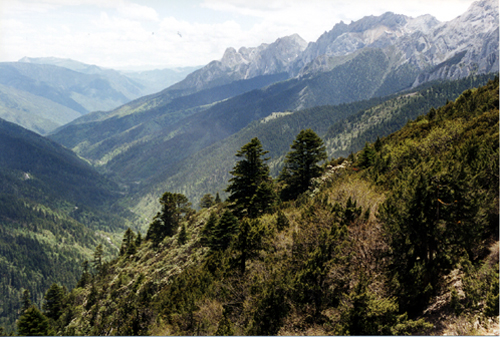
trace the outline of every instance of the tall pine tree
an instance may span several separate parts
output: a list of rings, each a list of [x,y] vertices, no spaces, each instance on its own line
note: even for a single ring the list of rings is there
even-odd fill
[[[326,150],[320,137],[311,129],[303,130],[299,133],[291,146],[291,150],[287,155],[285,161],[285,165],[280,175],[279,179],[285,183],[281,196],[283,200],[289,200],[294,199],[299,195],[306,191],[309,187],[311,179],[321,176],[321,169],[317,164],[327,158]]]
[[[235,166],[233,171],[229,172],[234,176],[229,181],[229,185],[226,190],[230,195],[227,200],[232,203],[231,207],[235,215],[241,219],[245,216],[254,217],[258,211],[252,205],[259,205],[259,203],[254,197],[261,185],[269,180],[269,168],[265,162],[269,159],[262,157],[269,152],[264,150],[258,138],[253,138],[249,143],[245,145],[237,152],[236,156],[241,159]]]
[[[226,210],[220,218],[212,232],[209,242],[209,246],[212,250],[217,251],[222,251],[227,249],[231,243],[231,242],[238,231],[238,219],[234,216],[230,210]]]
[[[32,305],[24,311],[20,317],[17,322],[17,331],[18,335],[23,336],[45,336],[54,335],[54,333],[50,326],[48,318],[40,312],[40,310],[34,305]]]
[[[161,212],[156,215],[148,230],[146,238],[148,240],[152,240],[155,245],[159,243],[167,236],[173,236],[176,232],[182,220],[188,217],[192,213],[191,204],[183,194],[166,192],[160,199],[160,203],[162,206]]]
[[[63,311],[64,307],[64,298],[66,294],[65,288],[54,283],[53,283],[51,287],[46,291],[44,298],[44,303],[42,307],[44,312],[45,316],[54,320],[55,322],[60,317]]]

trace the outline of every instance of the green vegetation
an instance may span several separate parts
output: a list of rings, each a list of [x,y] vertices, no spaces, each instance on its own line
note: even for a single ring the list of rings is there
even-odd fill
[[[183,219],[190,217],[191,211],[191,205],[186,197],[182,194],[165,192],[160,200],[162,207],[161,213],[158,213],[148,229],[146,239],[152,241],[156,244],[160,243],[164,238],[173,236],[177,231],[177,229]]]
[[[388,99],[367,109],[361,109],[354,114],[329,125],[329,129],[324,136],[325,143],[328,149],[329,156],[337,157],[342,156],[346,157],[351,153],[361,150],[367,142],[372,143],[379,137],[383,137],[395,132],[403,127],[407,122],[427,113],[431,109],[445,104],[450,100],[454,100],[465,90],[482,86],[495,77],[494,74],[475,76],[456,81],[444,81],[427,83],[415,89]]]
[[[265,162],[269,158],[261,158],[269,152],[263,150],[262,146],[258,138],[253,138],[249,143],[245,145],[236,153],[236,157],[241,158],[230,173],[233,177],[229,181],[229,185],[226,190],[229,194],[228,201],[232,203],[232,211],[240,218],[246,216],[254,218],[261,213],[266,213],[272,205],[272,188],[267,185],[270,179],[269,174],[269,169]]]
[[[255,335],[323,335],[340,334],[371,335],[440,334],[460,320],[472,318],[480,323],[498,314],[498,283],[499,85],[497,78],[483,87],[463,92],[456,100],[407,123],[401,130],[365,145],[365,149],[346,158],[333,159],[322,166],[322,175],[308,181],[308,189],[295,198],[277,203],[268,213],[248,214],[233,206],[239,202],[247,203],[250,194],[224,203],[216,203],[197,212],[186,209],[187,199],[184,195],[167,192],[160,200],[162,210],[150,225],[150,231],[162,234],[150,237],[137,246],[134,254],[123,254],[108,262],[101,261],[97,273],[81,275],[87,279],[64,296],[62,312],[57,320],[49,320],[50,326],[58,334],[81,335],[212,335],[216,334]],[[265,146],[255,138],[237,153],[243,159],[234,166],[233,177],[268,176],[263,159]],[[249,161],[250,152],[258,172],[241,170]],[[259,194],[254,183],[250,200],[259,201],[266,194]],[[123,243],[136,242],[130,230],[124,236]],[[276,195],[281,195],[283,185],[275,184],[270,187]],[[59,298],[54,286],[46,298]],[[53,304],[44,314],[54,316]],[[233,193],[241,189],[233,180]]]
[[[262,120],[253,122],[235,134],[215,143],[211,146],[199,151],[177,164],[174,170],[159,172],[140,189],[130,203],[135,212],[149,218],[155,214],[156,200],[166,190],[176,191],[185,195],[195,204],[207,193],[221,192],[221,198],[227,197],[224,191],[231,177],[229,173],[236,163],[235,153],[253,138],[257,137],[270,158],[267,162],[272,177],[278,176],[283,167],[285,158],[295,137],[301,130],[310,128],[323,139],[329,157],[345,157],[362,149],[366,143],[374,143],[377,138],[386,136],[404,126],[408,121],[428,112],[431,108],[446,104],[446,100],[454,100],[466,89],[483,85],[495,75],[487,75],[449,82],[434,82],[406,93],[336,106],[321,106],[285,114],[275,114]]]
[[[224,191],[230,177],[228,173],[234,165],[233,154],[257,135],[273,160],[268,162],[272,176],[276,176],[282,168],[284,157],[293,138],[302,129],[312,128],[324,141],[330,156],[346,156],[361,149],[366,142],[373,142],[378,135],[385,136],[401,128],[408,120],[426,112],[433,106],[444,104],[447,99],[454,99],[465,89],[484,84],[487,76],[461,80],[459,85],[449,90],[435,91],[433,99],[418,97],[418,108],[405,106],[415,101],[410,97],[397,102],[395,92],[410,90],[405,96],[422,88],[410,88],[409,78],[414,78],[411,67],[402,67],[392,71],[388,57],[378,50],[365,50],[354,55],[330,71],[284,81],[283,74],[247,80],[194,93],[189,90],[169,90],[137,100],[108,113],[99,112],[82,118],[50,135],[51,138],[72,149],[128,190],[128,198],[123,200],[123,205],[142,219],[150,219],[155,215],[154,204],[165,190],[183,193],[196,205],[204,194]],[[360,112],[371,113],[369,122],[363,114],[361,124],[350,123],[348,128],[336,124]],[[390,105],[382,107],[381,102],[392,100]],[[433,83],[439,86],[451,87],[451,84]],[[200,161],[215,168],[208,170]],[[141,225],[145,228],[150,220],[146,220]],[[329,126],[335,127],[327,136]],[[219,150],[221,142],[228,145]],[[312,108],[324,104],[335,105]],[[386,94],[392,95],[384,98],[378,96]],[[379,106],[376,111],[367,109]],[[273,115],[282,116],[272,120]],[[353,103],[359,100],[368,101]]]
[[[102,244],[104,256],[116,255],[117,249],[112,241],[116,242],[116,232],[122,232],[130,222],[118,214],[128,214],[112,204],[118,197],[116,185],[102,177],[86,163],[66,149],[42,137],[11,123],[0,120],[0,299],[0,326],[4,327],[6,332],[14,331],[20,308],[19,300],[25,290],[29,290],[33,305],[43,309],[44,293],[54,282],[71,289],[76,285],[82,272],[81,263],[90,259],[96,246]],[[113,208],[116,214],[108,211]],[[36,314],[34,308],[31,313]]]
[[[295,199],[309,188],[312,179],[321,176],[321,170],[318,164],[327,158],[326,151],[322,140],[311,129],[303,130],[299,133],[291,146],[291,151],[286,155],[285,164],[279,178],[285,185],[281,195],[283,200]]]
[[[45,336],[52,335],[53,331],[50,327],[49,321],[46,316],[43,315],[35,305],[32,305],[22,313],[17,322],[17,331],[20,336]]]

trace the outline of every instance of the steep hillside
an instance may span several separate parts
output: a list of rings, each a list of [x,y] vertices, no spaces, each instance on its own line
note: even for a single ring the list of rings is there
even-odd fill
[[[373,143],[379,137],[383,137],[402,128],[408,121],[412,120],[425,113],[431,108],[437,107],[457,98],[463,91],[483,85],[496,77],[499,73],[479,76],[473,76],[455,81],[433,81],[399,95],[395,98],[387,101],[370,109],[359,111],[345,119],[331,125],[324,137],[328,152],[332,157],[347,156],[362,149],[366,142]]]
[[[81,114],[74,110],[48,99],[6,86],[0,84],[0,118],[22,126],[30,130],[38,133],[44,135],[53,130],[81,116]]]
[[[165,190],[179,191],[189,197],[195,205],[207,193],[219,192],[221,196],[226,196],[224,190],[230,176],[229,172],[235,161],[234,153],[253,137],[258,137],[269,152],[269,164],[272,176],[277,176],[282,167],[284,158],[294,137],[301,129],[310,128],[324,138],[329,158],[345,157],[362,149],[366,142],[373,142],[379,137],[386,136],[404,126],[408,121],[426,113],[430,109],[441,105],[458,97],[464,90],[482,85],[495,76],[491,75],[457,81],[434,82],[403,94],[335,106],[325,106],[302,110],[295,112],[275,113],[270,116],[250,124],[235,134],[196,153],[177,164],[175,174],[160,169],[147,181],[142,184],[142,188],[135,194],[134,200],[129,203],[137,213],[150,217],[154,212],[157,197]]]
[[[72,109],[82,114],[97,110],[108,110],[131,100],[122,93],[116,90],[108,82],[96,75],[85,74],[59,67],[50,65],[36,64],[17,62],[0,63],[0,83],[6,86],[12,87],[16,89],[26,91],[32,94],[46,98]]]
[[[235,218],[231,213],[244,199],[236,199],[233,203],[209,202],[202,211],[194,214],[181,194],[165,193],[161,200],[161,211],[150,225],[146,239],[140,241],[131,231],[124,236],[120,257],[109,262],[93,277],[84,273],[81,284],[45,313],[60,312],[50,325],[60,334],[83,335],[133,335],[148,334],[171,335],[392,335],[415,334],[477,334],[498,318],[498,256],[499,84],[497,78],[483,87],[466,91],[455,100],[406,124],[401,130],[371,144],[347,159],[337,159],[323,165],[323,175],[310,181],[310,189],[296,199],[282,203],[277,197],[287,180],[267,181],[261,185],[273,185],[270,194],[253,194],[252,203],[265,198],[260,214]],[[475,323],[458,330],[457,325],[468,320]],[[266,171],[264,160],[258,165]]]
[[[29,289],[34,303],[41,305],[44,291],[55,281],[69,288],[74,287],[81,272],[81,263],[86,260],[90,260],[96,246],[101,243],[107,256],[116,254],[117,233],[121,233],[129,222],[124,218],[129,216],[125,211],[113,205],[119,197],[117,186],[99,175],[96,171],[70,151],[57,144],[18,126],[0,119],[0,275],[0,292],[2,299],[0,306],[0,325],[11,329],[20,307],[19,299],[24,289]]]

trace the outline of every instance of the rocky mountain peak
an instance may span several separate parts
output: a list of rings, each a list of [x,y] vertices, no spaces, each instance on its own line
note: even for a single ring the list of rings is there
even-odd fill
[[[430,15],[424,15],[414,18],[390,12],[377,16],[367,16],[349,24],[342,22],[335,24],[331,30],[324,33],[314,42],[307,43],[296,34],[280,38],[269,44],[263,44],[255,48],[242,47],[238,50],[228,47],[220,61],[215,61],[191,75],[172,89],[193,88],[197,90],[215,85],[222,85],[237,80],[248,79],[263,75],[286,73],[288,77],[299,76],[307,76],[330,71],[350,60],[365,49],[378,49],[387,56],[390,64],[388,71],[397,73],[398,69],[409,76],[425,73],[415,81],[415,85],[431,79],[460,78],[473,72],[484,73],[498,69],[498,0],[480,0],[472,4],[467,12],[451,21],[442,23]]]
[[[232,68],[237,65],[243,63],[248,63],[248,60],[245,59],[241,53],[237,52],[234,48],[230,47],[228,48],[227,48],[221,60],[222,65],[226,67]]]
[[[349,25],[349,31],[355,33],[363,32],[374,28],[380,26],[384,26],[392,30],[395,30],[402,27],[407,23],[410,18],[406,16],[398,14],[394,14],[393,12],[387,12],[379,16],[367,16]]]
[[[427,32],[435,27],[440,24],[440,23],[441,22],[431,15],[428,14],[426,15],[419,16],[415,18],[411,18],[407,23],[405,27],[409,33],[411,33],[415,31]]]
[[[194,88],[198,90],[211,87],[217,83],[217,85],[222,85],[236,80],[249,79],[257,76],[282,73],[287,71],[289,65],[299,57],[308,44],[297,34],[294,35],[283,37],[270,44],[261,44],[260,46],[251,48],[247,47],[241,47],[238,51],[232,47],[226,49],[223,56],[220,61],[213,61],[206,66],[192,73],[184,80],[171,87],[171,89],[179,89]]]

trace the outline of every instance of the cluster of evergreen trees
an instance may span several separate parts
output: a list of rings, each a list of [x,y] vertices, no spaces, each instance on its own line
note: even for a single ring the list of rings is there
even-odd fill
[[[225,250],[238,232],[244,233],[243,229],[248,230],[252,221],[248,220],[238,223],[243,219],[255,219],[274,210],[278,202],[294,199],[308,189],[312,179],[321,175],[322,170],[318,164],[326,159],[326,151],[322,141],[310,128],[300,132],[291,146],[291,150],[287,156],[283,170],[278,179],[279,186],[274,186],[276,182],[270,177],[265,155],[269,152],[264,150],[258,138],[254,138],[237,152],[235,156],[239,159],[231,173],[232,177],[226,190],[230,194],[227,200],[228,208],[218,221],[213,212],[205,225],[202,234],[202,242],[214,250]],[[166,192],[160,199],[162,210],[150,225],[146,238],[157,244],[167,236],[172,237],[178,228],[185,232],[185,226],[180,224],[194,213],[187,198],[183,194]],[[209,194],[205,195],[200,202],[201,208],[207,208],[221,202],[218,192],[215,199]],[[183,233],[180,240],[184,242],[185,238]]]

